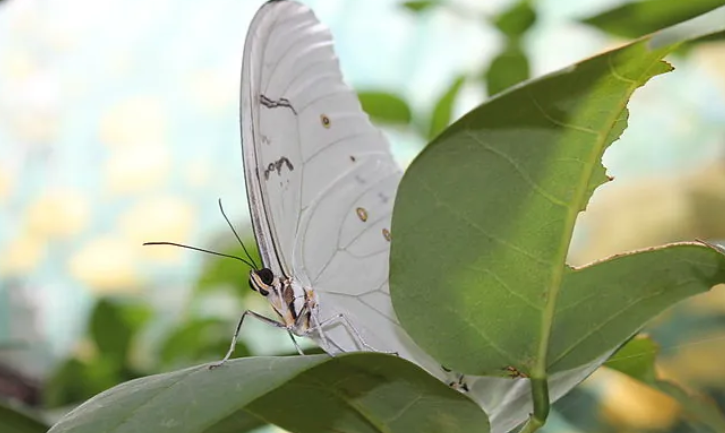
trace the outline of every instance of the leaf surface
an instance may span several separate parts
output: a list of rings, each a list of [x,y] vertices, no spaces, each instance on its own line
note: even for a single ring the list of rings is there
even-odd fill
[[[77,408],[50,429],[50,433],[70,432],[79,433],[198,432],[215,433],[237,431],[253,427],[256,420],[275,424],[292,432],[442,432],[488,432],[488,422],[485,414],[474,402],[429,375],[415,365],[394,356],[372,353],[354,353],[331,358],[327,355],[284,357],[259,357],[235,359],[212,371],[205,365],[127,382],[98,395]]]

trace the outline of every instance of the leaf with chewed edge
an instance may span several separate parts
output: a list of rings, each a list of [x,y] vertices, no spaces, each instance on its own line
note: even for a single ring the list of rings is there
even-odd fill
[[[393,213],[390,279],[391,294],[396,314],[409,335],[427,352],[448,368],[470,375],[530,378],[535,424],[541,425],[549,412],[548,378],[552,373],[565,373],[580,367],[599,365],[609,351],[616,349],[654,316],[680,300],[705,291],[725,280],[725,255],[707,244],[681,243],[625,254],[579,268],[568,267],[566,260],[577,216],[585,208],[595,188],[609,180],[601,160],[604,151],[623,133],[628,121],[627,103],[635,90],[653,77],[673,69],[661,59],[685,42],[725,30],[725,6],[710,13],[513,88],[479,106],[444,131],[412,162],[400,184]],[[533,431],[538,427],[532,423],[526,431]]]

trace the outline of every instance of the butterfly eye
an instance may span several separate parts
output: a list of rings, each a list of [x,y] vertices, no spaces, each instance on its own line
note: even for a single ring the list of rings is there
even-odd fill
[[[257,274],[265,285],[271,285],[273,284],[274,276],[273,272],[269,269],[267,268],[263,268],[256,272],[258,273]]]

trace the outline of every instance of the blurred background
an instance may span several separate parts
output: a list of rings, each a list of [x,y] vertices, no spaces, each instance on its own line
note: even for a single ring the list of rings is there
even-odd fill
[[[0,415],[38,432],[82,401],[111,386],[133,378],[218,359],[224,354],[236,320],[244,309],[268,312],[265,302],[247,288],[247,270],[238,263],[170,247],[141,247],[145,241],[174,241],[234,254],[239,249],[217,208],[218,197],[248,244],[253,244],[242,174],[238,120],[238,94],[241,56],[247,25],[263,1],[117,0],[0,0]],[[345,77],[359,92],[365,108],[386,132],[401,163],[406,164],[445,126],[489,97],[527,78],[540,76],[635,38],[725,4],[725,0],[647,0],[632,3],[615,0],[440,0],[404,2],[400,0],[307,0],[320,19],[332,28]],[[575,266],[631,249],[696,238],[725,240],[725,38],[713,39],[684,48],[670,58],[677,70],[651,81],[630,101],[630,126],[605,155],[605,164],[616,180],[600,188],[579,221],[569,260]],[[667,312],[647,328],[650,355],[657,351],[655,375],[680,391],[671,391],[604,367],[558,404],[546,432],[697,432],[701,422],[678,392],[701,402],[709,416],[722,417],[725,397],[725,289],[718,287]],[[236,355],[293,353],[287,336],[256,323],[246,324]]]

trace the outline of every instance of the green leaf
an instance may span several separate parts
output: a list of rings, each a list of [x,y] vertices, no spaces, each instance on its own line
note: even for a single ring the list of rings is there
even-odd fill
[[[725,281],[725,256],[704,244],[684,243],[624,255],[573,270],[565,262],[576,218],[597,186],[608,180],[600,159],[605,149],[623,133],[627,120],[626,104],[633,92],[652,77],[672,69],[661,59],[684,41],[725,29],[724,8],[718,14],[703,17],[595,57],[502,94],[467,114],[435,139],[408,168],[399,188],[393,216],[390,281],[392,300],[401,324],[421,347],[448,368],[474,375],[525,375],[536,384],[536,399],[543,404],[547,375],[587,364],[622,344],[648,320],[676,302]]]
[[[121,366],[126,364],[132,340],[135,335],[151,317],[151,312],[147,306],[139,303],[120,302],[102,298],[97,304],[91,315],[90,324],[90,334],[99,351],[105,358],[114,362]]]
[[[449,124],[451,120],[453,108],[456,98],[462,87],[465,82],[465,76],[459,76],[453,81],[449,87],[439,99],[436,103],[430,118],[430,123],[428,131],[428,139],[433,138],[446,128]]]
[[[166,374],[135,380],[118,386],[93,398],[66,416],[50,429],[51,433],[71,432],[78,433],[170,432],[179,433],[206,432],[204,433],[233,432],[236,422],[248,423],[250,416],[273,423],[292,432],[342,431],[347,432],[443,432],[450,433],[476,431],[488,432],[488,422],[484,412],[472,401],[401,358],[377,353],[356,353],[333,357],[322,355],[287,357],[256,357],[231,360],[221,368],[210,370],[204,365]]]
[[[691,422],[709,427],[714,432],[721,432],[725,431],[725,416],[718,408],[714,402],[701,396],[691,394],[672,382],[661,380],[657,380],[653,387],[674,398],[682,406],[683,410]]]
[[[413,12],[419,13],[427,10],[435,6],[440,5],[440,1],[434,0],[423,0],[419,1],[405,1],[399,5]]]
[[[390,93],[379,91],[359,91],[358,95],[363,109],[374,121],[393,124],[406,124],[410,123],[412,117],[411,110],[406,101],[400,97]]]
[[[215,289],[222,288],[230,288],[234,294],[240,297],[250,292],[248,279],[250,268],[238,261],[225,258],[213,258],[207,262],[196,284],[196,289],[198,293],[210,292]],[[262,263],[257,249],[256,242],[252,237],[248,239],[242,239],[251,256],[257,264]],[[247,259],[247,255],[241,246],[235,245],[233,248],[221,251],[222,253]]]
[[[644,35],[692,18],[724,5],[725,0],[690,0],[684,1],[662,0],[648,0],[644,1],[633,1],[597,15],[582,20],[582,22],[598,28],[603,31],[620,37],[633,38]]]
[[[657,344],[649,338],[644,336],[638,336],[619,349],[617,353],[603,365],[625,374],[662,392],[672,397],[679,402],[691,422],[702,424],[716,432],[725,431],[725,416],[714,403],[705,399],[700,396],[689,393],[674,383],[658,379],[655,368],[655,359],[659,350]]]
[[[610,358],[604,364],[604,366],[620,372],[640,381],[647,383],[652,383],[655,379],[656,375],[655,370],[655,360],[658,349],[657,344],[651,339],[644,336],[638,335],[624,345]]]
[[[495,95],[512,86],[528,79],[530,74],[528,59],[518,43],[512,43],[496,57],[492,61],[489,67],[485,72],[484,77],[489,95]]]
[[[44,433],[48,430],[48,426],[26,413],[0,403],[0,430],[4,433]]]
[[[536,23],[536,11],[532,8],[530,0],[521,0],[510,7],[495,18],[493,22],[494,26],[510,39],[518,39]]]
[[[56,407],[77,403],[85,400],[90,397],[119,383],[120,379],[119,367],[116,363],[108,361],[104,358],[89,362],[85,362],[75,359],[67,360],[55,371],[43,390],[45,406]]]

